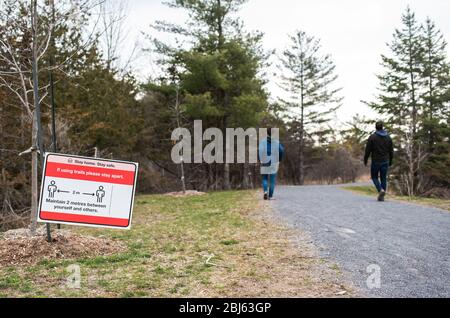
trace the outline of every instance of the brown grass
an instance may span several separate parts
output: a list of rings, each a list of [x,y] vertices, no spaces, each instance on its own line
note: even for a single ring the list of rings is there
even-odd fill
[[[257,197],[255,191],[209,193],[201,196],[182,197],[154,196],[140,196],[136,202],[131,231],[118,231],[72,227],[71,238],[58,240],[56,244],[49,246],[42,237],[36,241],[30,241],[24,246],[18,241],[12,249],[6,241],[2,241],[3,255],[14,254],[21,259],[17,266],[0,266],[0,296],[17,297],[236,297],[346,297],[355,295],[352,286],[347,283],[336,265],[321,259],[306,235],[286,228],[273,219],[269,204]],[[81,289],[68,289],[65,283],[69,274],[66,267],[75,263],[81,267]],[[74,247],[66,241],[80,242]],[[28,252],[20,254],[23,247]],[[108,250],[108,244],[114,245]],[[10,259],[6,264],[13,264]],[[34,249],[39,251],[36,255]]]
[[[5,266],[26,266],[33,265],[44,260],[61,260],[74,259],[92,256],[106,256],[125,250],[124,244],[118,241],[103,238],[77,235],[68,231],[54,231],[52,239],[52,243],[47,242],[46,236],[42,234],[35,236],[31,236],[24,234],[27,230],[21,231],[14,230],[4,234],[5,238],[0,240],[0,265]]]
[[[320,258],[315,248],[310,242],[310,238],[305,234],[298,231],[290,230],[283,226],[273,219],[270,204],[259,201],[256,209],[240,211],[243,215],[252,219],[255,223],[254,230],[250,233],[239,233],[237,240],[244,242],[240,247],[240,252],[227,259],[226,264],[238,270],[231,271],[224,267],[216,271],[213,277],[215,284],[223,287],[220,294],[213,294],[209,296],[219,296],[224,294],[228,297],[334,297],[354,294],[353,288],[345,281],[337,266]]]

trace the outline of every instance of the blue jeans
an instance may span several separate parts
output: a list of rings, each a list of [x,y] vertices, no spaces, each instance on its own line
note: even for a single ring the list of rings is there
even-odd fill
[[[387,176],[389,168],[389,162],[387,161],[385,162],[372,162],[371,171],[371,177],[376,188],[379,193],[382,189],[386,191],[387,189]]]
[[[273,174],[267,175],[269,174],[265,174],[263,175],[262,176],[262,181],[264,193],[267,193],[268,191],[268,186],[269,188],[269,198],[272,198],[274,193],[276,182],[276,178],[277,174]],[[268,185],[269,180],[270,178],[270,185]]]

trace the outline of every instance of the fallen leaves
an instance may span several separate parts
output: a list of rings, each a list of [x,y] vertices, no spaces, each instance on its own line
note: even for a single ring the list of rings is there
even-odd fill
[[[38,231],[37,236],[31,236],[28,229],[20,229],[4,233],[3,237],[0,241],[0,266],[11,266],[32,265],[44,260],[59,260],[111,255],[119,252],[125,250],[125,245],[118,241],[104,238],[78,235],[65,230],[55,230],[52,235],[53,242],[47,242],[45,234],[42,234],[42,230]]]

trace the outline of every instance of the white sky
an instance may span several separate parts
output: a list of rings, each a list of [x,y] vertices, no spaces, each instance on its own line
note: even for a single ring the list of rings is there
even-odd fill
[[[394,29],[401,26],[401,15],[409,4],[421,22],[428,16],[434,21],[444,34],[446,40],[450,43],[450,0],[249,0],[243,7],[238,16],[243,19],[247,30],[261,30],[264,34],[264,44],[267,49],[275,49],[280,53],[288,43],[287,34],[291,34],[298,30],[302,30],[321,39],[323,48],[322,52],[331,54],[336,65],[339,78],[339,85],[343,87],[344,105],[338,112],[338,119],[342,122],[349,120],[356,113],[368,115],[374,114],[360,100],[372,100],[376,93],[377,81],[375,74],[381,73],[380,54],[387,52],[386,43],[391,42]],[[140,45],[144,47],[148,45],[142,40],[141,32],[153,32],[148,26],[156,20],[166,20],[182,24],[185,16],[180,10],[167,8],[160,0],[129,0],[129,16],[126,23],[129,30],[128,43],[123,54],[140,37]],[[152,76],[158,69],[152,62],[151,56],[139,58],[134,67],[141,78]],[[280,93],[276,83],[277,79],[271,75],[268,89],[274,99]]]

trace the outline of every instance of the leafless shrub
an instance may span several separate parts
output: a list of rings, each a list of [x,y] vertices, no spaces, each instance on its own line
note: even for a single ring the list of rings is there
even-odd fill
[[[307,173],[307,182],[332,184],[337,183],[345,183],[356,182],[359,177],[364,173],[364,168],[360,160],[354,158],[348,149],[344,147],[338,147],[337,149],[331,150],[327,153],[326,157],[312,167]]]

